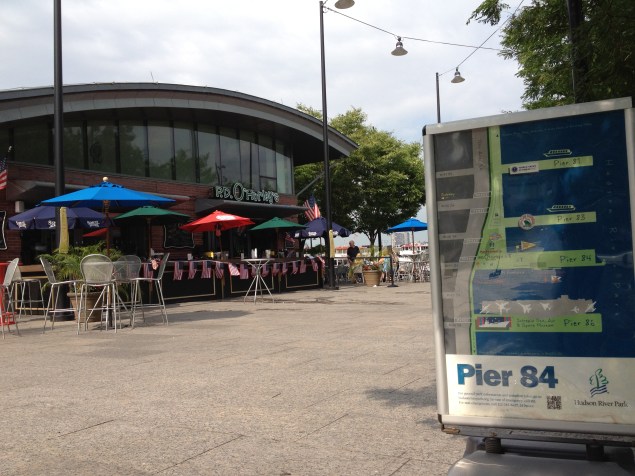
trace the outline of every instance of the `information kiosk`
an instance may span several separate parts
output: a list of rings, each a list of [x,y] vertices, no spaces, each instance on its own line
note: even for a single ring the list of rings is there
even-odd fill
[[[472,437],[465,457],[449,474],[570,474],[562,468],[582,474],[635,474],[632,447],[635,441],[635,281],[633,262],[635,191],[635,117],[631,99],[625,98],[425,126],[424,137],[432,295],[437,355],[438,412],[443,431]]]

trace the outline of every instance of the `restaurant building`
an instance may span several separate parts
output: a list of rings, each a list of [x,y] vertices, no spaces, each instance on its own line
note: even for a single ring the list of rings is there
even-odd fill
[[[218,209],[250,218],[257,223],[276,216],[293,220],[304,210],[298,203],[293,180],[294,166],[323,161],[322,122],[293,108],[242,93],[206,87],[151,83],[110,83],[64,86],[63,91],[64,126],[63,137],[63,161],[66,192],[97,184],[106,176],[110,182],[177,200],[171,209],[198,218]],[[0,157],[7,153],[8,184],[0,193],[0,213],[3,217],[0,262],[20,256],[24,263],[34,262],[37,254],[52,250],[54,235],[49,231],[16,231],[7,229],[6,218],[55,196],[54,137],[54,91],[52,87],[0,91]],[[183,259],[194,250],[218,250],[219,245],[213,233],[186,235],[176,228],[147,227],[139,223],[128,229],[112,230],[113,244],[130,253],[144,254],[150,231],[155,252],[170,252],[172,258]],[[330,160],[349,155],[357,145],[332,128],[328,130]],[[254,248],[255,237],[241,231],[222,237],[222,243],[230,255]],[[81,240],[82,230],[74,230],[76,243]]]

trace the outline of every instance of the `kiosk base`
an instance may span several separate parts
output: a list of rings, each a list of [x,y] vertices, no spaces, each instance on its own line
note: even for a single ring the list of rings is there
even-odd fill
[[[579,476],[635,476],[635,461],[632,448],[627,447],[599,446],[571,443],[481,438],[471,437],[467,441],[466,450],[462,459],[455,463],[449,471],[447,476],[507,476],[511,474],[515,476],[527,476],[531,475],[550,476],[574,475]]]

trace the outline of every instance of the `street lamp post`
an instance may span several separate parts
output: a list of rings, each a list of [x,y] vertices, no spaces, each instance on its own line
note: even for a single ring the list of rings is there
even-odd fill
[[[324,29],[324,17],[325,1],[320,0],[319,4],[320,14],[320,37],[321,59],[321,80],[322,94],[323,150],[325,194],[325,206],[327,231],[329,235],[327,248],[328,252],[326,259],[328,274],[328,287],[332,289],[337,289],[335,282],[334,259],[331,254],[335,251],[331,249],[332,224],[331,193],[328,134],[327,98],[326,87],[325,60]],[[354,1],[350,0],[338,0],[335,4],[336,8],[344,9],[353,6]]]
[[[436,76],[436,101],[437,119],[437,123],[441,123],[440,102],[439,81],[439,77],[445,74],[450,71],[446,71],[445,73],[439,74],[437,71]],[[465,78],[462,77],[457,67],[455,71],[454,76],[450,83],[456,84],[465,81]]]

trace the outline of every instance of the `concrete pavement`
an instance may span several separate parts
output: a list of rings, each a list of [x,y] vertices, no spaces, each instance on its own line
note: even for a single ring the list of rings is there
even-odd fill
[[[444,475],[463,454],[465,439],[442,433],[436,418],[435,369],[429,283],[399,283],[399,287],[347,286],[337,291],[315,290],[276,295],[274,303],[238,299],[169,305],[170,326],[164,326],[155,310],[142,325],[117,332],[92,329],[77,336],[74,321],[58,322],[54,330],[41,335],[42,317],[30,318],[21,324],[21,337],[10,335],[0,344],[2,393],[0,473],[4,475],[334,475]]]

